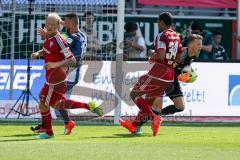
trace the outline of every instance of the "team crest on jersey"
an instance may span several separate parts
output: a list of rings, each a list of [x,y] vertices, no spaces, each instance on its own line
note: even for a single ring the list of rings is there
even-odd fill
[[[51,42],[49,44],[49,48],[51,48],[54,44],[55,43]]]

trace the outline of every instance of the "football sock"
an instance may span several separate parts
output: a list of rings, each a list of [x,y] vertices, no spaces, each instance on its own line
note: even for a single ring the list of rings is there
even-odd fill
[[[61,101],[61,104],[60,109],[74,109],[83,108],[89,110],[90,110],[89,105],[86,103],[79,102],[71,100],[65,99]]]
[[[132,123],[134,126],[141,126],[148,121],[148,117],[141,109],[138,114]]]
[[[149,102],[141,97],[137,97],[134,101],[137,106],[139,107],[140,111],[137,116],[133,122],[133,123],[134,126],[138,126],[141,122],[141,120],[148,121],[148,120],[153,118],[153,114],[154,114],[151,109],[151,108],[148,103]]]
[[[183,111],[183,109],[179,109],[175,107],[177,106],[174,105],[170,105],[162,109],[161,114],[163,115],[174,114],[174,113]]]
[[[53,134],[52,125],[52,118],[51,114],[50,109],[46,112],[41,112],[42,119],[42,123],[44,124],[46,131],[46,133],[50,136],[54,135]]]
[[[64,121],[64,123],[66,126],[68,122],[71,121],[71,120],[66,109],[61,110],[63,109],[59,110],[60,113]]]
[[[140,127],[144,124],[148,122],[146,121],[148,121],[146,117],[142,117],[144,118],[140,119],[140,123],[139,121],[138,126]],[[153,109],[155,108],[152,109],[153,113],[155,113],[157,115],[161,115],[161,109]]]

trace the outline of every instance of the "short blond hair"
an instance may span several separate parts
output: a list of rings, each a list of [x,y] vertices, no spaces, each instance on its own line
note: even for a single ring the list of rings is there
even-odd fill
[[[47,17],[47,18],[51,18],[55,20],[59,23],[61,20],[62,22],[62,20],[58,14],[53,12],[51,13],[49,13]]]
[[[190,34],[188,37],[188,43],[190,43],[194,41],[195,40],[203,40],[203,37],[201,35],[195,34]]]

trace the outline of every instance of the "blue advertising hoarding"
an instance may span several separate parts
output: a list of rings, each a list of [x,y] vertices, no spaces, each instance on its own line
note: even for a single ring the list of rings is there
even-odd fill
[[[22,91],[26,89],[27,83],[27,60],[14,60],[13,79],[13,97],[12,95],[13,100],[15,100],[21,95]],[[38,95],[44,83],[45,73],[44,65],[43,64],[43,60],[33,60],[35,61],[30,61],[31,70],[30,71],[30,89],[33,95],[38,99]],[[9,100],[10,90],[10,72],[11,68],[10,63],[11,65],[10,60],[0,60],[0,100]],[[30,97],[31,101],[32,97]]]

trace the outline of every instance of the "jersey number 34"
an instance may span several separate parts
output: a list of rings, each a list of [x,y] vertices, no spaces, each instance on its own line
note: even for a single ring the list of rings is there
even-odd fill
[[[172,40],[169,44],[169,52],[166,53],[166,59],[171,60],[171,59],[175,59],[178,49],[178,41],[173,42]]]

